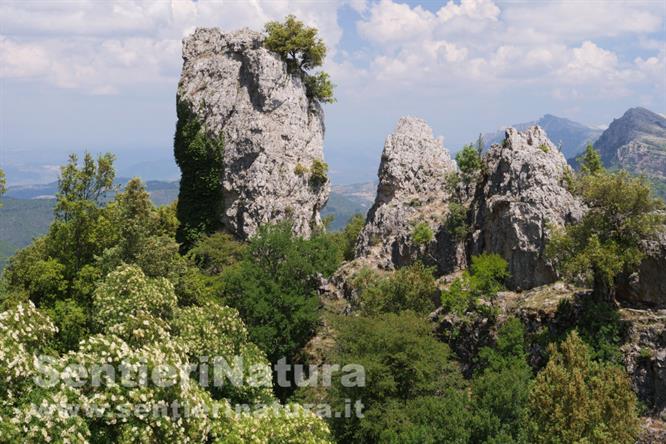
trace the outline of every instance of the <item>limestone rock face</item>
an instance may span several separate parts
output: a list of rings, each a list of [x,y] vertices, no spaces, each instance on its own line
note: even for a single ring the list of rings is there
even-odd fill
[[[554,269],[543,256],[549,233],[549,224],[562,226],[580,219],[583,213],[582,204],[568,192],[563,183],[563,177],[568,166],[565,158],[540,127],[535,126],[522,133],[512,128],[507,129],[504,142],[500,145],[493,145],[485,157],[486,174],[479,185],[472,206],[474,224],[472,238],[470,242],[470,254],[474,255],[486,252],[498,254],[508,261],[511,275],[509,285],[510,289],[528,289],[555,281],[557,277]]]
[[[367,258],[382,269],[406,264],[435,247],[434,235],[447,211],[448,194],[445,185],[446,175],[454,171],[456,167],[444,147],[441,139],[434,138],[432,130],[425,121],[412,117],[403,117],[399,121],[393,133],[386,138],[378,173],[379,181],[375,201],[367,216],[366,224],[359,237],[357,248],[357,257]],[[433,241],[426,245],[417,245],[412,238],[415,225],[426,223],[433,234]]]
[[[666,279],[663,274],[666,269],[666,231],[664,231],[654,240],[644,242],[644,248],[645,256],[642,261],[637,272],[625,278],[620,279],[619,287],[617,297],[627,302],[659,308],[666,308]]]
[[[288,219],[293,220],[295,233],[308,237],[313,227],[321,223],[319,212],[326,202],[330,188],[328,181],[313,180],[311,173],[313,162],[323,160],[324,113],[318,103],[308,98],[301,77],[288,73],[286,65],[279,57],[262,46],[262,34],[245,29],[230,33],[225,33],[216,28],[199,28],[183,42],[183,67],[178,89],[178,100],[188,105],[210,134],[224,138],[224,171],[220,179],[223,185],[223,213],[220,217],[225,228],[242,238],[251,236],[261,224]]]

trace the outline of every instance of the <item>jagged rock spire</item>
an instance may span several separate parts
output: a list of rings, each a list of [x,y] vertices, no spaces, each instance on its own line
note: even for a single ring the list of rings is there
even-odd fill
[[[178,90],[178,101],[190,107],[210,135],[224,138],[223,172],[221,179],[223,186],[223,202],[220,219],[225,228],[242,238],[251,236],[261,224],[271,223],[286,219],[293,220],[296,234],[309,236],[314,226],[321,224],[319,212],[326,202],[329,192],[329,183],[313,177],[313,165],[323,160],[324,119],[322,110],[318,103],[308,98],[300,75],[289,73],[286,65],[279,57],[262,46],[263,34],[246,29],[226,34],[217,28],[199,29],[183,40],[183,55],[184,63]]]

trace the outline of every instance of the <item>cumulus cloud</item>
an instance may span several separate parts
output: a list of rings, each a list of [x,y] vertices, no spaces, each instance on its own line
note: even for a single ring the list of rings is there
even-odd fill
[[[181,39],[199,26],[217,26],[227,29],[237,29],[244,26],[261,29],[266,21],[280,19],[289,14],[294,14],[308,24],[316,26],[334,54],[342,33],[336,14],[341,2],[316,3],[258,0],[253,2],[194,0],[133,0],[113,1],[82,0],[78,1],[41,2],[5,1],[0,6],[0,77],[6,78],[40,80],[65,88],[74,88],[94,94],[113,94],[130,85],[155,84],[162,82],[175,83],[179,72]],[[352,7],[363,8],[362,2],[354,1]]]
[[[434,11],[389,0],[382,0],[371,5],[368,14],[357,22],[359,33],[378,48],[369,77],[388,83],[396,81],[413,85],[456,85],[456,89],[475,91],[480,87],[515,87],[528,84],[540,85],[557,98],[575,94],[577,98],[596,95],[600,91],[607,95],[628,94],[630,84],[666,76],[666,68],[663,63],[663,34],[656,40],[647,36],[659,32],[663,27],[666,11],[654,2],[570,2],[554,1],[507,3],[500,6],[491,0],[473,0],[449,1]],[[637,39],[643,48],[662,49],[657,55],[642,58],[622,57],[615,51],[599,44],[600,40],[621,37]]]
[[[8,0],[0,4],[0,77],[43,81],[64,88],[74,88],[96,94],[113,94],[133,85],[175,84],[179,72],[181,39],[198,26],[217,26],[231,30],[245,26],[260,29],[267,20],[280,19],[291,13],[319,29],[329,48],[330,54],[325,66],[341,89],[387,92],[408,85],[412,93],[434,87],[445,89],[455,84],[458,91],[540,84],[554,96],[566,96],[565,92],[574,91],[577,97],[619,91],[625,94],[632,83],[664,90],[666,73],[663,27],[666,11],[654,1],[573,2],[569,1],[514,2],[504,3],[488,0],[443,0],[438,4],[428,3],[426,7],[393,0],[345,0],[321,2],[194,0],[155,0],[26,2]],[[344,31],[337,14],[342,4],[359,14],[355,27],[362,40],[358,48],[339,48]],[[638,56],[626,47],[633,44],[641,49]],[[625,39],[615,48],[613,39]]]

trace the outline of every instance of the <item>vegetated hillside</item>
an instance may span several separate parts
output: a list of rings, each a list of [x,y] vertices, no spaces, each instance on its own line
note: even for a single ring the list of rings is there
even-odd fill
[[[550,140],[558,146],[567,159],[574,157],[582,151],[588,143],[593,143],[602,134],[602,130],[589,127],[583,124],[568,119],[555,116],[550,114],[546,114],[537,121],[516,124],[511,126],[520,131],[523,131],[534,125],[538,125],[545,130]],[[495,143],[500,143],[504,138],[504,129],[491,133],[484,134],[487,147]]]
[[[3,197],[0,209],[0,271],[6,261],[17,249],[25,247],[36,237],[46,233],[53,218],[54,199],[41,199],[23,200]]]
[[[15,251],[28,245],[34,238],[45,234],[53,218],[52,210],[55,202],[53,198],[57,191],[57,181],[53,183],[11,187],[3,198],[3,206],[0,210],[0,271],[6,261]],[[334,220],[328,228],[333,231],[341,230],[354,214],[366,214],[372,202],[376,185],[372,183],[364,183],[340,186],[334,186],[327,204],[322,210],[322,216],[334,216]],[[160,206],[169,204],[176,200],[178,195],[178,182],[154,181],[147,181],[146,188],[154,205]],[[124,186],[129,180],[120,178],[116,181],[118,185]],[[373,190],[368,194],[369,189]]]
[[[328,226],[329,230],[335,231],[342,230],[354,214],[362,214],[364,217],[372,204],[377,185],[374,181],[366,183],[362,183],[346,185],[333,186],[327,204],[321,211],[321,217],[334,216],[333,222]]]

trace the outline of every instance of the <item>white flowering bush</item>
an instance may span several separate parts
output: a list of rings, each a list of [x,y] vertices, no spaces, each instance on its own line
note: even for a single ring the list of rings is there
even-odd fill
[[[173,285],[165,279],[148,277],[136,266],[122,265],[104,279],[94,292],[92,320],[100,332],[81,341],[77,349],[58,356],[43,357],[56,330],[53,322],[30,302],[22,304],[0,314],[0,442],[61,443],[207,443],[330,443],[330,433],[324,421],[297,405],[280,406],[272,395],[270,367],[265,355],[257,346],[249,341],[247,329],[235,309],[214,304],[178,308]],[[243,360],[243,380],[254,377],[254,385],[207,387],[199,385],[196,378],[202,356],[225,359],[233,366],[237,357]],[[235,403],[272,405],[270,409],[237,413],[232,407]],[[267,370],[258,377],[249,373],[254,366]]]
[[[31,301],[17,305],[13,308],[0,314],[0,406],[13,402],[15,397],[21,394],[16,391],[35,375],[35,365],[34,358],[35,354],[44,351],[45,346],[56,332],[56,328],[50,318],[37,310]]]
[[[210,381],[222,377],[219,373],[220,366],[215,366],[214,359],[224,359],[229,366],[238,367],[242,364],[243,379],[246,383],[241,386],[235,386],[228,383],[220,387],[216,387],[212,390],[216,398],[227,398],[234,402],[243,403],[273,402],[271,368],[264,352],[249,340],[247,330],[236,309],[215,304],[208,304],[202,307],[193,306],[178,310],[172,323],[174,334],[178,335],[192,361],[196,362],[203,357],[210,358],[208,364]],[[253,368],[257,370],[251,374]]]
[[[131,317],[140,313],[145,313],[164,320],[171,319],[177,304],[177,298],[172,284],[166,278],[147,278],[140,268],[130,265],[122,265],[107,275],[106,279],[101,283],[94,293],[94,299],[93,304],[95,321],[102,329],[125,322]]]
[[[332,443],[330,431],[327,424],[312,412],[307,410],[298,404],[289,404],[284,406],[277,404],[273,404],[252,412],[228,413],[223,420],[214,422],[212,434],[214,444],[317,444]]]

